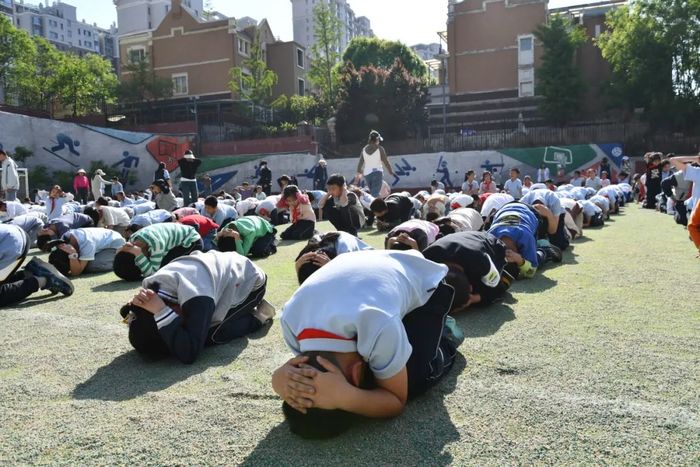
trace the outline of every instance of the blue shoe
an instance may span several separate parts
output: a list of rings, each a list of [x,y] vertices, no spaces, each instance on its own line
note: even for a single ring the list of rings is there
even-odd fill
[[[465,339],[465,337],[462,331],[457,324],[455,319],[449,315],[446,319],[443,331],[443,337],[448,340],[454,344],[457,349]]]
[[[73,295],[74,287],[71,281],[57,270],[54,266],[35,257],[25,266],[25,270],[37,277],[42,277],[46,279],[47,283],[44,289],[49,289],[53,294],[60,293],[67,296]]]

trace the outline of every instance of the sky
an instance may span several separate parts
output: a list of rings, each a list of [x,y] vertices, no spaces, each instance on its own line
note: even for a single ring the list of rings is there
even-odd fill
[[[348,0],[357,16],[367,16],[371,21],[375,35],[384,39],[399,40],[409,45],[438,42],[437,32],[446,30],[447,0]],[[274,34],[282,40],[293,40],[291,0],[212,0],[213,8],[230,17],[250,16],[259,20],[267,18]],[[67,0],[63,2],[76,6],[79,20],[85,19],[91,25],[94,21],[98,26],[107,28],[112,22],[116,22],[116,9],[112,0]],[[584,0],[550,0],[550,8],[554,8],[591,2]],[[427,4],[434,5],[427,8]],[[37,0],[30,3],[39,3]]]

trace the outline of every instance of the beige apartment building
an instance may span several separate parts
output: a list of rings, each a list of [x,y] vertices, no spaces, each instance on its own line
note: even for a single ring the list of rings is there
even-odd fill
[[[273,92],[273,98],[283,94],[293,95],[306,92],[306,51],[302,46],[293,42],[279,42],[275,38],[266,19],[259,23],[251,18],[236,19],[232,18],[204,22],[194,17],[187,9],[182,7],[182,0],[172,0],[172,7],[156,30],[120,37],[120,50],[123,63],[148,58],[158,76],[173,80],[173,100],[198,96],[204,100],[235,99],[229,87],[231,67],[240,67],[249,56],[255,36],[259,34],[269,68],[278,73],[279,81]],[[122,68],[121,79],[129,80],[129,72]],[[296,61],[299,54],[303,60]]]

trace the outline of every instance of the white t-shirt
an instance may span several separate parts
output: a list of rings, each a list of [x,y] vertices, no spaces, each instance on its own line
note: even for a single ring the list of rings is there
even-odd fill
[[[132,225],[137,225],[141,227],[144,227],[159,223],[162,223],[172,219],[173,217],[172,213],[166,210],[160,209],[156,209],[136,216],[134,216],[130,223]]]
[[[504,205],[509,203],[515,201],[514,197],[508,194],[504,193],[496,193],[491,195],[486,199],[482,205],[481,212],[481,217],[488,217],[495,211],[500,210]]]
[[[156,207],[155,203],[148,201],[141,203],[135,203],[129,207],[133,211],[135,215],[143,214],[150,211],[155,209]]]
[[[409,313],[427,302],[447,273],[447,267],[427,260],[417,251],[401,251],[372,250],[344,254],[341,261],[332,261],[312,275],[294,294],[286,304],[280,320],[285,341],[292,351],[297,354],[308,351],[357,352],[362,356],[378,379],[388,379],[399,373],[405,366],[412,352],[402,320]]]
[[[584,200],[586,201],[581,201],[581,203],[583,210],[584,215],[589,218],[593,216],[597,213],[601,213],[602,215],[602,209],[590,200]]]
[[[73,236],[76,240],[79,248],[79,259],[82,261],[94,261],[95,255],[101,251],[108,249],[117,249],[125,244],[125,239],[117,232],[112,230],[101,228],[82,228],[78,229],[70,230],[63,237]]]
[[[240,201],[235,206],[239,217],[243,217],[247,215],[248,211],[252,209],[256,208],[259,202],[256,198],[247,198]]]
[[[698,206],[698,202],[700,202],[700,168],[688,165],[685,169],[684,173],[684,177],[686,181],[690,181],[694,183],[693,184],[690,201],[689,200],[688,206],[691,211]]]
[[[100,210],[102,214],[101,225],[104,226],[129,226],[131,219],[124,208],[120,208],[107,206],[102,206]]]
[[[272,195],[274,196],[269,196],[264,200],[259,203],[256,208],[256,215],[269,218],[271,213],[275,210],[278,203],[280,199],[280,195]]]
[[[466,181],[462,184],[461,189],[463,193],[467,194],[471,193],[474,194],[478,194],[479,190],[479,182],[475,180],[471,182]]]
[[[603,196],[599,195],[594,195],[589,199],[592,203],[599,204],[604,206],[605,210],[609,210],[610,208],[610,200],[607,198]]]
[[[522,195],[522,187],[523,187],[521,179],[511,180],[513,179],[508,179],[504,185],[504,190],[518,200]]]
[[[426,235],[428,245],[434,243],[439,232],[439,227],[434,223],[423,220],[411,219],[396,226],[387,236],[395,236],[397,232],[411,232],[415,230],[422,230]]]
[[[339,232],[339,236],[340,235],[336,242],[336,254],[338,255],[347,253],[351,252],[367,250],[372,250],[373,248],[358,238],[346,232]]]
[[[6,207],[7,217],[11,219],[25,214],[27,213],[27,208],[21,203],[17,201],[6,201]]]
[[[520,199],[520,202],[532,206],[537,200],[543,204],[557,217],[564,213],[565,211],[561,204],[559,197],[553,191],[546,189],[536,189],[530,191]]]
[[[479,212],[472,208],[459,208],[448,213],[448,217],[452,219],[453,223],[459,225],[459,231],[480,231],[484,224],[484,220]]]

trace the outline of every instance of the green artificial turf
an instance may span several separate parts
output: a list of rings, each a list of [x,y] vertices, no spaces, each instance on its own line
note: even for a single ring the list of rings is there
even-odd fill
[[[89,464],[404,465],[623,464],[698,465],[700,461],[700,307],[700,265],[683,229],[666,216],[632,206],[602,229],[589,230],[565,256],[565,263],[515,285],[505,303],[457,317],[467,337],[454,370],[438,387],[409,405],[403,415],[393,420],[368,422],[337,439],[321,442],[300,441],[289,433],[269,382],[272,371],[289,357],[277,322],[268,330],[224,346],[206,349],[195,365],[183,365],[174,360],[147,362],[131,350],[117,309],[131,297],[135,286],[117,282],[113,274],[81,277],[75,281],[76,294],[66,299],[44,295],[15,307],[0,310],[0,464]],[[282,244],[275,256],[258,263],[269,273],[268,298],[279,309],[295,289],[293,261],[302,243]],[[361,236],[375,246],[382,245],[382,235],[364,231]]]

